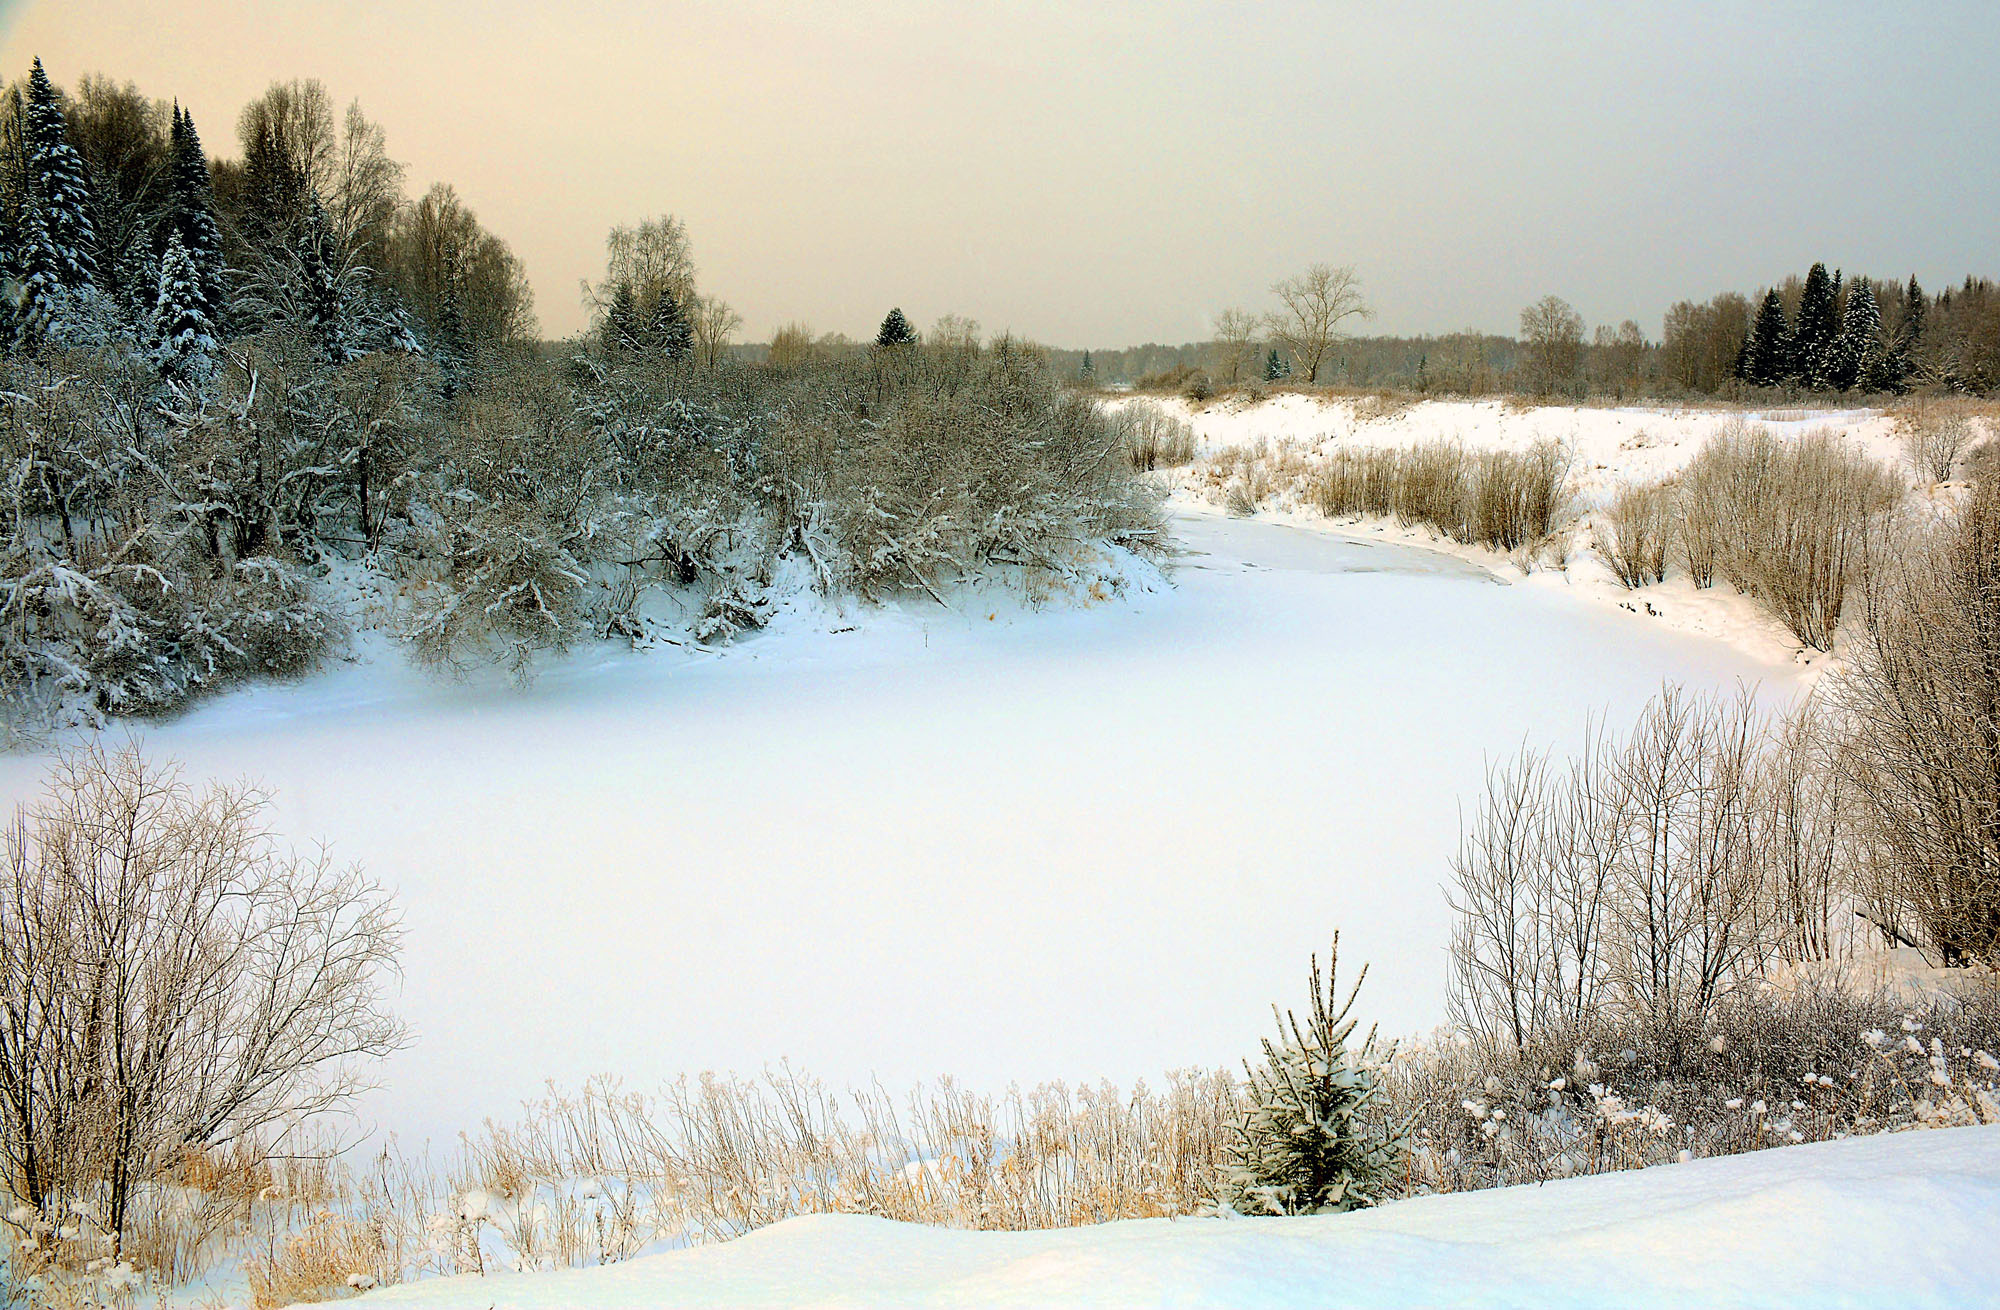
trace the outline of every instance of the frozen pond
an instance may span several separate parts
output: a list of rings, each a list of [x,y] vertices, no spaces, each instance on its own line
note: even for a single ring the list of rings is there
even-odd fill
[[[1786,696],[1791,671],[1426,553],[1261,523],[1191,518],[1177,588],[1124,603],[1009,618],[915,610],[867,615],[861,632],[777,632],[748,641],[724,658],[610,655],[573,660],[524,692],[495,681],[439,687],[390,662],[344,666],[301,685],[244,690],[146,734],[149,749],[203,772],[252,776],[278,791],[280,829],[301,844],[322,836],[397,889],[408,929],[401,1003],[416,1042],[387,1066],[366,1118],[411,1138],[471,1127],[543,1088],[610,1071],[641,1087],[703,1068],[751,1072],[782,1059],[838,1083],[878,1076],[891,1088],[943,1073],[986,1088],[1053,1077],[1126,1080],[1188,1065],[1234,1064],[1269,1026],[1271,1000],[1302,1003],[1306,957],[1340,927],[1347,964],[1373,963],[1360,1011],[1392,1034],[1425,1030],[1442,1019],[1446,861],[1489,758],[1536,741],[1574,741],[1592,711],[1624,723],[1665,678],[1718,686],[1750,679]],[[37,760],[0,760],[7,795],[32,787]]]

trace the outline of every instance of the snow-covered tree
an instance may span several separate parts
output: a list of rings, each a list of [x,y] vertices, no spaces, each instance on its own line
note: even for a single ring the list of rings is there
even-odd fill
[[[170,166],[167,230],[179,237],[194,268],[204,307],[213,322],[219,325],[225,316],[226,294],[223,279],[223,243],[215,215],[209,166],[190,112],[175,106],[170,135]]]
[[[1312,1008],[1304,1024],[1290,1011],[1279,1016],[1279,1040],[1264,1039],[1262,1066],[1245,1063],[1249,1108],[1237,1126],[1222,1202],[1240,1213],[1286,1215],[1345,1211],[1381,1201],[1400,1174],[1410,1126],[1389,1117],[1376,1071],[1392,1051],[1375,1049],[1372,1028],[1358,1051],[1350,1053],[1347,1043],[1358,1021],[1348,1018],[1366,968],[1342,1005],[1335,990],[1338,942],[1336,934],[1323,981],[1316,955],[1311,970]]]
[[[1857,279],[1848,293],[1842,319],[1842,327],[1828,371],[1829,384],[1842,391],[1860,386],[1868,390],[1880,390],[1887,350],[1883,339],[1880,309],[1872,287],[1865,279]]]
[[[160,272],[153,327],[153,359],[163,379],[200,384],[212,373],[214,356],[218,346],[214,328],[203,307],[202,295],[194,265],[177,233],[170,236]]]
[[[606,344],[615,349],[633,349],[639,344],[639,312],[636,295],[630,283],[621,281],[613,289],[605,313],[603,328]]]
[[[95,287],[95,231],[88,179],[84,164],[66,138],[66,123],[61,103],[38,58],[31,72],[22,128],[29,205],[40,210],[63,287],[73,292]]]
[[[1094,381],[1095,377],[1094,362],[1090,350],[1085,350],[1079,369],[1079,377],[1086,382]]]
[[[885,317],[879,329],[875,344],[879,347],[888,347],[915,344],[917,335],[900,307],[894,307]]]
[[[1289,363],[1274,346],[1269,352],[1265,362],[1264,376],[1266,381],[1273,382],[1282,380],[1291,376],[1291,368]]]
[[[325,360],[335,363],[344,362],[354,355],[342,286],[344,262],[321,202],[314,196],[299,230],[296,255],[300,323]]]

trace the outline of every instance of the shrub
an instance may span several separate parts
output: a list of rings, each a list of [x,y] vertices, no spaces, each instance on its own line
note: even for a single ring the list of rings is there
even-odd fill
[[[1818,431],[1782,445],[1769,432],[1739,424],[1717,436],[1692,461],[1684,485],[1690,570],[1699,584],[1706,568],[1718,570],[1740,591],[1760,601],[1806,645],[1831,651],[1849,583],[1863,566],[1871,537],[1882,515],[1901,498],[1903,487],[1885,470],[1834,435]]]
[[[1965,413],[1926,407],[1912,409],[1898,419],[1898,437],[1913,468],[1918,475],[1939,483],[1949,480],[1961,457],[1978,436],[1972,421]]]
[[[1148,403],[1135,401],[1114,412],[1110,421],[1113,429],[1121,435],[1128,458],[1134,472],[1149,472],[1159,468],[1175,467],[1192,462],[1196,455],[1197,441],[1191,424]]]
[[[1602,513],[1595,540],[1596,549],[1626,588],[1632,589],[1664,581],[1670,544],[1673,538],[1677,491],[1667,482],[1623,486]]]
[[[1887,928],[1916,936],[1944,962],[2000,965],[2000,771],[1995,768],[1995,743],[2000,741],[2000,483],[1982,477],[1958,513],[1917,533],[1878,572],[1866,590],[1846,673],[1835,684],[1833,696],[1848,718],[1848,744],[1838,759],[1851,782],[1865,835],[1870,891]]]
[[[1279,1039],[1264,1039],[1262,1064],[1246,1063],[1246,1108],[1233,1137],[1222,1200],[1239,1212],[1286,1215],[1344,1211],[1371,1205],[1391,1194],[1401,1174],[1408,1125],[1389,1118],[1381,1102],[1378,1063],[1393,1056],[1393,1048],[1377,1052],[1372,1028],[1357,1053],[1346,1046],[1357,1021],[1347,1017],[1366,973],[1365,966],[1343,1005],[1336,992],[1337,935],[1323,980],[1316,956],[1311,969],[1311,1010],[1304,1024],[1290,1011],[1279,1016]]]

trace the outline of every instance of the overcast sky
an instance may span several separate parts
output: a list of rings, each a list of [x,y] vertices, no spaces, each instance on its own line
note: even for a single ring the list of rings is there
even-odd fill
[[[236,113],[272,80],[311,76],[383,123],[413,191],[447,179],[526,262],[545,333],[563,336],[584,322],[578,283],[599,270],[608,226],[667,211],[689,223],[704,289],[737,305],[754,340],[790,318],[861,337],[896,303],[921,325],[948,311],[1057,345],[1098,347],[1201,338],[1222,306],[1265,307],[1269,283],[1315,260],[1357,265],[1382,331],[1514,330],[1520,306],[1549,291],[1568,297],[1592,324],[1634,316],[1653,337],[1671,300],[1767,283],[1820,257],[1853,271],[1940,280],[2000,272],[2000,14],[1992,3],[1500,3],[1496,0],[1405,0],[1392,4],[959,3],[365,0],[1,0],[8,77],[38,54],[61,85],[96,70],[191,106],[212,154],[236,154]]]

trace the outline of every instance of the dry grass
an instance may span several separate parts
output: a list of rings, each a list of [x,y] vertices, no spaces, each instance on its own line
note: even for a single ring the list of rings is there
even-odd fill
[[[296,1232],[275,1240],[266,1251],[246,1259],[245,1268],[256,1310],[337,1299],[398,1280],[400,1272],[392,1260],[379,1223],[359,1221],[333,1213],[321,1213]]]

